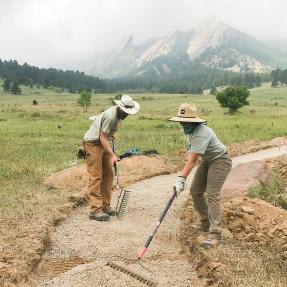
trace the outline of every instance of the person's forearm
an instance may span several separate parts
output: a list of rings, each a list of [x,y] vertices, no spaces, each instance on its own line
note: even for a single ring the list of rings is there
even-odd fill
[[[103,134],[102,136],[101,134],[100,139],[101,144],[105,151],[112,155],[113,154],[114,154],[112,149],[108,141],[107,136],[106,138]]]
[[[185,165],[182,171],[181,175],[185,177],[189,177],[188,176],[192,170],[196,163],[196,161],[195,161],[191,160],[193,161],[188,161]]]

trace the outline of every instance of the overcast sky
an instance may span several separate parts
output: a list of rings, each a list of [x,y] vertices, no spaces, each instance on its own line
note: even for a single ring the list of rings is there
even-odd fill
[[[26,62],[30,64],[46,67],[52,66],[70,59],[80,59],[91,55],[108,51],[118,46],[122,39],[132,34],[136,43],[142,42],[146,39],[166,35],[176,30],[186,30],[211,17],[218,19],[261,40],[280,39],[287,39],[287,0],[0,0],[0,59],[16,59],[21,63]]]

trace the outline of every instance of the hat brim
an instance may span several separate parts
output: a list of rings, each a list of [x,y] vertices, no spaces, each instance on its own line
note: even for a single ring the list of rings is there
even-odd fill
[[[127,108],[122,105],[121,106],[121,101],[117,100],[114,100],[115,104],[122,110],[126,113],[131,115],[135,114],[139,111],[140,107],[139,103],[135,101],[133,101],[134,105],[135,106],[131,108]]]
[[[169,119],[169,121],[180,122],[189,122],[202,123],[207,122],[207,121],[198,117],[190,118],[192,117],[186,118],[188,117],[181,117],[175,116],[177,117],[173,117]]]

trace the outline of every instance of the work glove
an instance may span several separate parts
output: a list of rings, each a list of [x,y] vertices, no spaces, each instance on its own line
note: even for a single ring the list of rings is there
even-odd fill
[[[184,190],[185,185],[186,177],[182,176],[178,176],[176,182],[174,186],[174,190],[176,193],[176,197],[178,197],[180,193]]]

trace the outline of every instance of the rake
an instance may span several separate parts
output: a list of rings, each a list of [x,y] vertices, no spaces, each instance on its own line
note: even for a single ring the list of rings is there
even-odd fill
[[[149,246],[153,239],[158,229],[166,215],[175,198],[176,198],[176,192],[174,191],[171,197],[165,207],[159,219],[156,223],[151,233],[148,237],[144,245],[141,249],[136,260],[128,260],[137,263],[138,263],[147,270],[147,268],[146,268],[140,264],[140,262],[143,258],[147,251]],[[130,276],[147,285],[153,287],[157,286],[158,282],[155,281],[150,278],[149,278],[144,275],[139,273],[132,270],[128,267],[118,263],[112,261],[108,261],[105,265],[109,266],[114,269],[122,272],[129,275]]]
[[[116,212],[116,216],[118,219],[122,219],[125,213],[130,196],[130,192],[131,191],[120,188],[119,184],[119,180],[118,167],[116,162],[114,165],[114,169],[116,177],[116,189],[117,197]],[[113,138],[112,140],[112,149],[115,154],[115,146]]]

